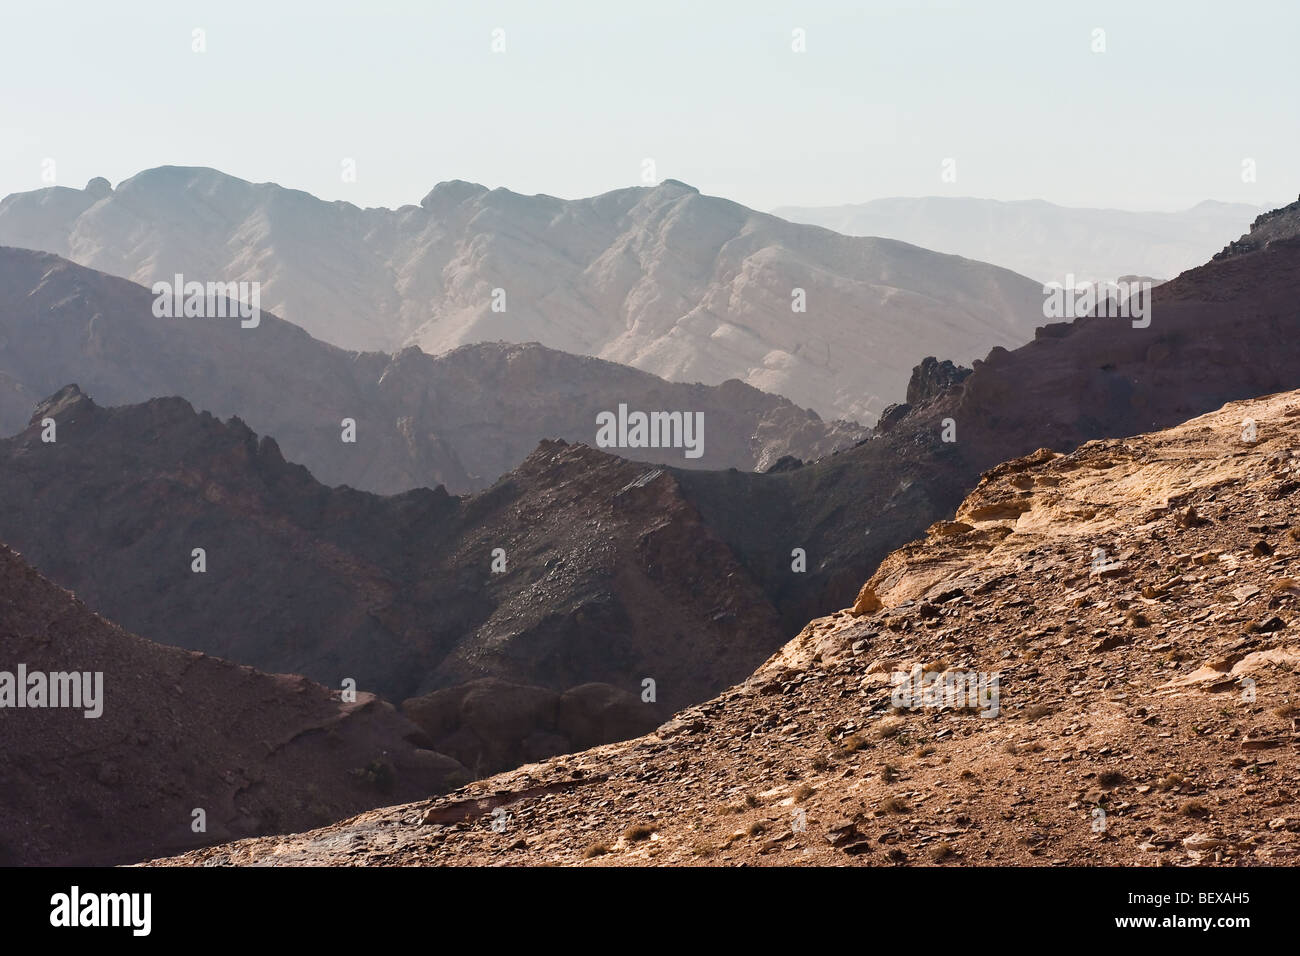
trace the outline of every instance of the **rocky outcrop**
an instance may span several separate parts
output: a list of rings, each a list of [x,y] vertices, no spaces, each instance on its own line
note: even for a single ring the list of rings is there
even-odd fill
[[[1231,242],[1221,251],[1214,256],[1215,261],[1254,252],[1264,248],[1274,241],[1294,239],[1300,235],[1300,199],[1288,205],[1263,213],[1252,222],[1250,230],[1238,239]]]
[[[971,369],[957,366],[950,360],[939,361],[933,356],[924,359],[913,369],[906,393],[906,403],[911,406],[922,405],[936,398],[951,387],[964,381],[971,373]]]

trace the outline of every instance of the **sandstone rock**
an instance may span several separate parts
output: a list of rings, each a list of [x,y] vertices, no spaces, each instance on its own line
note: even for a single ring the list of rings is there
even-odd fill
[[[869,582],[861,587],[852,609],[854,616],[877,612],[884,606]]]

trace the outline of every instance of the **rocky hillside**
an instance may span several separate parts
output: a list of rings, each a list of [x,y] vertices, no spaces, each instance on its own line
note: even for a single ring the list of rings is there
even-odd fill
[[[1274,241],[1292,239],[1300,235],[1300,199],[1289,205],[1263,213],[1254,220],[1248,234],[1231,243],[1214,257],[1218,259],[1255,251],[1265,247]]]
[[[255,834],[301,830],[399,799],[413,799],[463,784],[471,776],[458,762],[428,749],[425,735],[389,705],[362,691],[351,700],[301,677],[267,674],[217,658],[145,641],[92,612],[80,601],[42,577],[9,548],[0,545],[0,776],[0,865],[95,865],[125,863]],[[91,674],[80,707],[16,708],[16,692],[30,703],[40,682],[57,673]],[[19,667],[24,667],[30,684],[16,684]],[[94,697],[98,716],[86,716],[89,697]]]
[[[814,621],[743,684],[680,714],[646,737],[520,768],[438,798],[372,812],[306,834],[248,840],[163,861],[170,865],[458,865],[471,864],[678,865],[695,864],[1295,865],[1300,856],[1296,785],[1300,763],[1300,453],[1300,392],[1233,404],[1169,430],[1126,440],[1090,441],[1068,456],[1045,450],[992,469],[949,519],[887,559],[846,610]]]
[[[999,265],[1041,282],[1065,282],[1068,274],[1079,280],[1112,281],[1133,273],[1167,279],[1204,262],[1228,240],[1244,232],[1261,208],[1243,203],[1204,202],[1176,213],[1062,207],[1042,200],[1002,201],[964,197],[887,198],[854,205],[776,209],[773,213],[791,221],[821,226],[847,235],[884,237]]]
[[[527,744],[518,719],[493,753],[533,753],[593,737],[581,724],[591,715],[624,729],[629,696],[643,714],[642,725],[718,691],[748,673],[784,640],[776,613],[759,589],[683,498],[673,474],[581,446],[545,441],[522,465],[487,491],[463,499],[423,488],[391,498],[322,485],[235,418],[226,424],[174,397],[106,410],[72,385],[39,406],[28,429],[0,444],[0,537],[21,549],[33,565],[136,633],[273,671],[293,671],[337,688],[345,678],[395,701],[486,678],[573,694],[564,706],[582,712],[562,728],[554,693],[541,702],[531,728],[548,735]],[[464,759],[483,757],[457,731],[492,729],[475,723],[477,693],[466,712],[459,697],[424,702],[419,719],[436,741]],[[647,679],[654,682],[654,697],[642,705]],[[54,442],[41,440],[52,420]]]
[[[857,587],[887,555],[954,510],[986,469],[1044,446],[1064,453],[1091,439],[1126,436],[1168,427],[1236,400],[1300,387],[1300,341],[1293,332],[1300,321],[1300,239],[1276,239],[1252,252],[1208,263],[1154,289],[1149,326],[1135,329],[1129,319],[1094,317],[1040,327],[1034,341],[1012,352],[996,348],[967,375],[937,362],[918,365],[907,392],[916,403],[890,409],[874,439],[814,464],[767,475],[679,471],[683,492],[761,584],[791,634],[809,619],[851,602]],[[807,572],[792,574],[790,553],[795,547],[806,550]]]
[[[520,194],[459,181],[439,184],[419,204],[388,211],[328,202],[272,184],[252,184],[207,168],[149,169],[107,190],[102,179],[84,191],[57,187],[8,196],[0,205],[0,243],[38,249],[150,286],[179,272],[191,281],[259,281],[262,306],[325,341],[350,349],[394,351],[411,344],[435,354],[482,341],[535,342],[570,353],[597,356],[679,382],[721,383],[733,378],[814,409],[826,419],[870,420],[901,391],[917,355],[940,353],[967,362],[994,345],[1013,347],[1028,340],[1041,313],[1040,284],[996,267],[882,239],[850,238],[753,211],[673,181],[571,201]]]
[[[395,355],[346,352],[312,338],[296,327],[265,313],[256,328],[242,328],[238,319],[156,319],[150,290],[43,253],[0,247],[0,434],[9,435],[26,425],[35,403],[72,381],[105,404],[133,403],[178,394],[222,418],[237,414],[259,432],[273,434],[291,459],[306,464],[321,481],[384,493],[442,484],[455,494],[483,489],[522,461],[543,437],[594,443],[597,415],[626,403],[631,410],[697,412],[705,417],[701,457],[687,459],[681,449],[638,448],[638,458],[696,468],[764,470],[786,455],[814,459],[861,438],[866,429],[847,422],[824,422],[814,413],[734,380],[715,386],[676,384],[615,363],[558,352],[539,345],[477,344],[434,358],[412,347]],[[355,443],[342,442],[344,418],[356,421]]]

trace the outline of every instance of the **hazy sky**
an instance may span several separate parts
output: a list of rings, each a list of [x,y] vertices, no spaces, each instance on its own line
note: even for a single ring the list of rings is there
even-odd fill
[[[167,164],[211,166],[252,181],[272,181],[365,206],[416,203],[439,181],[456,178],[571,199],[641,182],[646,158],[656,179],[675,178],[756,208],[847,203],[898,195],[964,195],[1140,209],[1176,209],[1210,198],[1260,203],[1293,199],[1300,191],[1300,71],[1293,46],[1300,33],[1300,2],[982,2],[951,0],[892,2],[665,0],[582,2],[381,2],[377,0],[11,3],[0,14],[0,194],[41,187],[43,162],[52,158],[58,184],[81,187],[94,175],[116,182],[145,168]],[[1243,160],[1254,160],[1257,182],[1242,182]],[[940,179],[946,158],[955,159],[956,182]],[[193,52],[195,28],[205,30],[206,53]],[[356,160],[356,182],[342,180],[346,158]],[[793,52],[794,30],[805,30],[806,52]],[[1097,28],[1104,30],[1105,52],[1092,52]],[[504,52],[492,51],[496,29],[504,31]]]

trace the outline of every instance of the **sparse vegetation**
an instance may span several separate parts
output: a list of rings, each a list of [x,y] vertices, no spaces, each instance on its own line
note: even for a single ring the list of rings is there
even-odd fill
[[[891,797],[881,802],[880,809],[887,813],[900,814],[907,813],[910,809],[906,801],[898,797]]]
[[[395,768],[387,761],[382,759],[377,759],[370,762],[367,766],[350,771],[351,775],[366,785],[374,788],[382,793],[390,793],[395,788],[397,776]]]
[[[655,826],[647,824],[636,824],[627,828],[622,835],[627,842],[639,842],[649,839],[656,830]]]
[[[949,842],[940,842],[929,847],[928,855],[932,861],[938,863],[948,859],[954,855],[955,851]]]
[[[854,734],[844,739],[841,744],[843,754],[853,754],[866,746],[867,742],[861,735]]]

